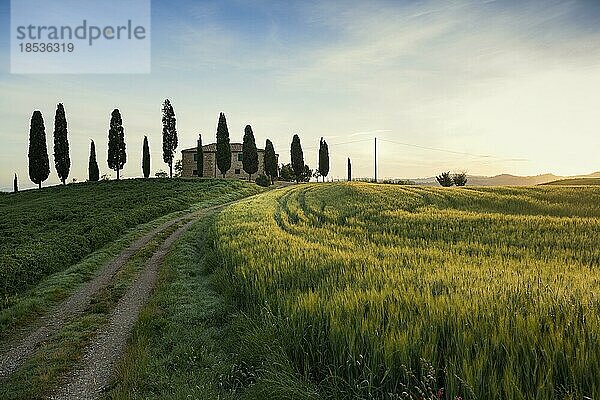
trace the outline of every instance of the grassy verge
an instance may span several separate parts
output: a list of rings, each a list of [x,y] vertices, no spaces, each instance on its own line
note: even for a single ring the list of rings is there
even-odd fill
[[[61,271],[77,262],[121,236],[131,228],[176,211],[180,211],[200,202],[220,202],[227,198],[232,199],[239,198],[259,192],[258,186],[234,180],[166,179],[137,179],[120,181],[84,183],[53,187],[41,190],[31,190],[9,195],[0,196],[0,235],[3,239],[0,243],[0,310],[12,306],[19,300],[19,295],[51,274]]]
[[[127,263],[116,275],[110,285],[95,295],[90,305],[83,313],[72,320],[42,345],[26,363],[7,379],[0,382],[0,399],[41,399],[47,397],[64,374],[68,372],[83,355],[84,350],[88,342],[107,321],[113,308],[131,284],[139,271],[143,269],[147,261],[162,243],[179,225],[174,225],[159,234],[130,259]]]
[[[80,285],[87,281],[102,267],[140,237],[164,223],[188,212],[193,211],[236,200],[247,195],[255,193],[259,190],[253,187],[249,187],[239,191],[222,192],[218,190],[196,203],[186,210],[173,212],[158,218],[150,222],[131,228],[122,236],[100,249],[91,254],[79,262],[47,277],[30,289],[12,296],[9,303],[5,303],[5,307],[0,310],[0,350],[4,347],[3,344],[22,334],[22,328],[32,329],[30,324],[38,317],[44,314],[71,295]]]
[[[213,250],[213,216],[208,216],[198,223],[180,239],[168,256],[161,270],[158,285],[151,299],[141,314],[128,344],[125,356],[117,369],[113,387],[105,396],[109,399],[141,399],[152,398],[175,399],[194,398],[227,399],[256,399],[275,398],[298,399],[318,398],[315,389],[298,375],[281,352],[272,331],[241,313],[215,289],[213,272],[219,268]]]
[[[12,306],[0,311],[0,342],[4,343],[10,340],[16,335],[20,334],[23,327],[31,328],[29,324],[71,295],[81,284],[91,279],[96,272],[129,246],[133,242],[145,234],[163,223],[180,215],[185,212],[175,212],[135,228],[120,238],[90,255],[80,262],[46,278],[37,285],[25,292],[14,297]]]

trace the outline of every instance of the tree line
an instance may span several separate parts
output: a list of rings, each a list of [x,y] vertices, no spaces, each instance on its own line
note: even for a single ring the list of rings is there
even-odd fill
[[[41,111],[35,110],[32,115],[30,125],[28,159],[28,170],[30,180],[41,188],[43,182],[50,176],[50,166],[46,140],[46,135],[44,121]],[[54,161],[57,174],[62,183],[65,184],[69,174],[71,163],[69,153],[68,128],[64,105],[60,102],[57,106],[54,122]],[[119,109],[114,109],[111,114],[108,132],[108,147],[107,164],[110,169],[116,171],[117,180],[120,180],[120,173],[127,161],[127,155],[123,123]],[[177,136],[175,114],[168,98],[163,104],[163,159],[170,167],[171,177],[174,154],[177,144]],[[101,178],[97,160],[95,143],[91,139],[88,170],[88,181],[97,181]],[[145,178],[150,176],[150,154],[147,137],[145,135],[143,145],[142,171]],[[15,173],[14,182],[14,192],[18,191],[17,175]]]
[[[318,169],[314,173],[305,163],[299,136],[294,134],[290,148],[291,164],[282,164],[281,170],[277,163],[277,158],[272,141],[267,139],[265,144],[264,169],[266,177],[271,185],[279,176],[283,179],[297,182],[308,181],[313,177],[317,178],[322,177],[324,181],[329,172],[329,153],[326,141],[321,137],[319,147]],[[44,181],[48,179],[50,172],[50,166],[44,121],[41,111],[35,110],[32,115],[30,125],[28,159],[28,170],[30,180],[41,188]],[[64,185],[70,173],[71,162],[69,152],[68,127],[64,105],[59,103],[55,112],[53,137],[54,162],[57,175]],[[127,161],[127,149],[122,117],[119,109],[114,109],[111,114],[108,132],[108,147],[107,166],[116,172],[116,179],[120,180],[120,173]],[[178,141],[175,112],[170,100],[166,99],[163,103],[162,112],[162,126],[163,161],[169,166],[169,176],[173,177],[173,162]],[[216,133],[216,165],[224,178],[231,167],[231,148],[226,118],[224,113],[220,113]],[[243,155],[242,163],[249,180],[258,170],[259,163],[257,147],[251,125],[247,125],[244,130],[242,150]],[[88,169],[88,181],[100,181],[100,171],[97,160],[95,143],[91,139]],[[150,177],[150,150],[147,136],[144,136],[142,148],[142,171],[144,178]],[[197,166],[198,176],[203,176],[203,161],[202,138],[200,135],[197,142]],[[14,180],[14,191],[18,192],[18,181],[15,173]]]
[[[290,148],[291,163],[279,165],[272,141],[267,139],[265,144],[264,165],[265,177],[257,177],[257,183],[266,182],[272,185],[277,178],[285,181],[308,182],[312,178],[325,180],[329,173],[329,151],[327,142],[322,137],[319,143],[318,166],[314,172],[305,162],[299,134],[294,134]],[[31,119],[29,136],[28,169],[30,180],[41,188],[44,181],[48,179],[50,172],[50,166],[43,115],[39,110],[34,110]],[[53,138],[53,147],[54,165],[60,181],[65,184],[70,172],[71,163],[69,151],[68,127],[64,105],[59,103],[55,111]],[[116,172],[116,179],[120,180],[120,173],[127,161],[127,154],[122,116],[119,109],[114,109],[111,114],[108,132],[108,147],[107,164],[110,169]],[[162,131],[163,161],[169,166],[169,176],[173,178],[175,151],[178,145],[178,140],[175,111],[169,99],[165,99],[162,106]],[[216,157],[217,167],[224,178],[231,167],[231,150],[229,134],[225,114],[220,112],[216,134]],[[253,174],[257,173],[259,165],[258,152],[253,131],[251,125],[245,125],[242,148],[242,165],[250,181]],[[467,182],[466,173],[456,173],[444,172],[435,178],[441,186],[465,186]],[[91,139],[88,170],[88,181],[97,181],[101,179],[96,153],[95,143]],[[142,148],[142,171],[144,178],[150,177],[150,150],[147,136],[144,136]],[[203,177],[204,161],[201,135],[197,142],[197,175]],[[18,191],[18,179],[15,173],[13,184],[14,193]],[[348,158],[348,181],[352,180],[351,162]]]
[[[326,177],[329,172],[329,153],[326,141],[322,137],[320,141],[318,167],[316,175],[305,163],[299,135],[295,134],[292,140],[290,149],[291,163],[283,164],[279,170],[275,151],[272,141],[267,139],[265,144],[264,165],[265,175],[272,184],[278,177],[284,180],[300,182],[308,181],[313,177]],[[216,140],[216,155],[217,167],[224,178],[231,167],[231,151],[229,133],[224,113],[220,113],[217,129]],[[258,171],[259,162],[257,148],[253,131],[251,126],[247,125],[244,130],[242,149],[242,165],[250,180],[252,175]],[[197,153],[197,167],[198,175],[202,174],[203,168],[202,140],[200,135],[198,142]]]

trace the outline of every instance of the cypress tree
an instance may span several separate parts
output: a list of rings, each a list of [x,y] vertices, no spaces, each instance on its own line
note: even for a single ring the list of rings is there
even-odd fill
[[[148,178],[150,175],[150,153],[148,141],[147,136],[144,136],[143,145],[143,151],[142,166],[143,174],[144,178]]]
[[[126,147],[124,139],[124,129],[122,125],[122,119],[119,109],[114,109],[111,115],[109,134],[108,153],[108,167],[116,171],[117,177],[118,181],[120,176],[120,171],[126,163]]]
[[[352,177],[351,162],[350,158],[348,158],[347,163],[347,167],[348,181],[352,181]]]
[[[96,156],[95,144],[93,140],[91,140],[89,160],[88,173],[88,180],[93,182],[98,181],[100,177],[99,174],[99,170],[97,161]]]
[[[40,189],[43,181],[48,178],[50,170],[49,167],[49,161],[46,142],[45,128],[44,124],[43,117],[40,111],[36,110],[33,114],[31,120],[28,157],[29,161],[29,176],[32,182],[37,184]]]
[[[176,125],[176,120],[174,110],[169,100],[167,98],[163,104],[163,114],[162,118],[163,128],[163,160],[169,167],[170,178],[172,178],[173,172],[173,164],[174,152],[178,144]]]
[[[67,124],[64,107],[60,102],[57,106],[54,123],[54,158],[56,171],[61,181],[64,185],[69,174],[70,169],[69,144],[68,139]]]
[[[196,158],[197,170],[197,176],[199,177],[203,177],[203,170],[204,166],[203,161],[203,151],[201,134],[200,133],[198,138],[197,145],[197,151],[196,155],[197,159]]]
[[[278,173],[278,169],[277,160],[274,148],[272,143],[268,138],[265,145],[264,162],[264,167],[265,173],[269,176],[271,180],[271,184],[273,184],[275,178],[277,178]]]
[[[14,176],[13,187],[13,192],[16,193],[18,192],[18,184],[17,175],[15,172]]]
[[[231,167],[231,152],[229,134],[227,126],[226,119],[224,113],[220,113],[217,129],[216,138],[217,138],[216,149],[217,166],[219,170],[222,174],[224,179],[226,173]]]
[[[242,148],[243,158],[242,162],[244,171],[249,174],[248,180],[251,181],[251,174],[258,172],[258,154],[256,145],[255,140],[251,126],[247,125],[245,129]]]
[[[299,183],[304,172],[304,166],[305,166],[304,162],[303,153],[299,136],[295,134],[292,141],[291,146],[291,162],[293,171],[296,178],[296,182]]]
[[[319,173],[323,178],[323,182],[325,181],[325,177],[329,174],[329,159],[328,146],[325,140],[321,137],[320,141],[319,152],[319,168],[318,166]]]

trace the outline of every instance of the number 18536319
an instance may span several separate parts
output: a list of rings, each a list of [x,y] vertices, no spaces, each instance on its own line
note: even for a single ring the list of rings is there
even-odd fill
[[[45,52],[49,53],[54,52],[58,53],[63,52],[63,53],[68,52],[70,53],[74,51],[75,47],[73,43],[44,43],[29,42],[25,43],[19,43],[20,51],[28,53],[32,52],[34,53],[41,52]]]

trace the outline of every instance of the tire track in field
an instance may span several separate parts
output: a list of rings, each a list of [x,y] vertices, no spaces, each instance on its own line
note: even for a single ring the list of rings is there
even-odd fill
[[[50,399],[98,399],[108,384],[116,364],[123,354],[127,340],[138,318],[140,312],[149,298],[157,280],[159,269],[174,242],[196,222],[194,218],[173,232],[160,246],[148,261],[145,268],[140,272],[135,281],[118,303],[111,315],[108,323],[88,346],[82,360],[72,373],[68,376],[65,384],[57,389]]]
[[[182,221],[193,218],[211,209],[225,205],[220,205],[192,212],[168,221],[139,238],[124,250],[89,281],[56,308],[39,318],[40,324],[36,329],[13,342],[8,344],[7,349],[0,356],[0,380],[7,377],[24,363],[33,353],[41,343],[57,332],[70,320],[81,313],[89,306],[94,295],[109,285],[115,275],[127,262],[132,256],[146,245],[158,234]]]

